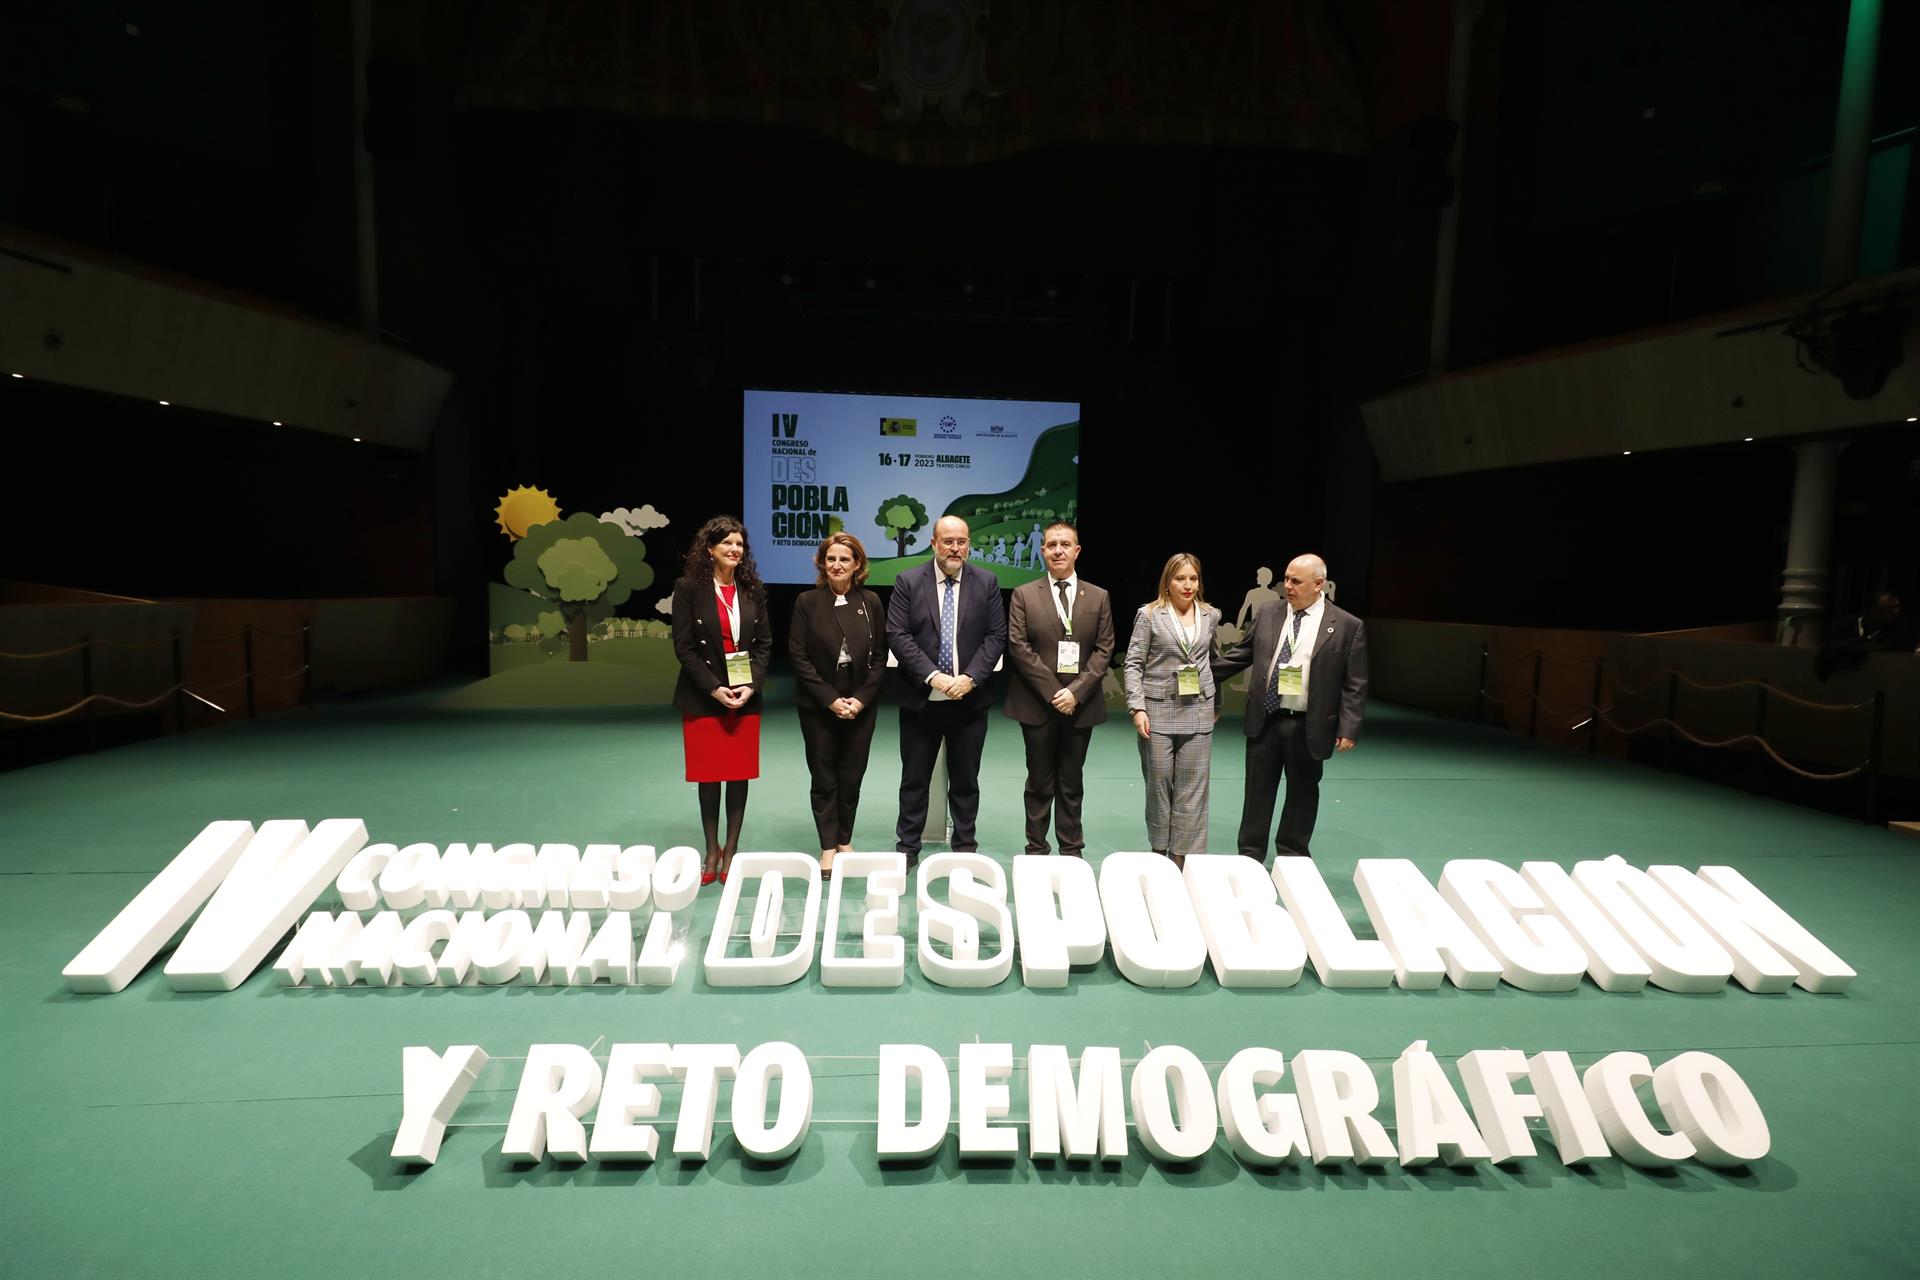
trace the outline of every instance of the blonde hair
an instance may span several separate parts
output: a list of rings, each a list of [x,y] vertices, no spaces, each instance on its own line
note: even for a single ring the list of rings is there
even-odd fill
[[[1190,566],[1194,571],[1196,578],[1195,604],[1204,607],[1206,603],[1204,593],[1204,580],[1200,562],[1197,556],[1185,552],[1173,554],[1166,563],[1160,576],[1156,598],[1149,605],[1150,609],[1172,609],[1171,587],[1172,579],[1180,569]]]

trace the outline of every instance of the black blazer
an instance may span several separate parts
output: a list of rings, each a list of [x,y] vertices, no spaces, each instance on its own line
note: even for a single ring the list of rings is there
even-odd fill
[[[876,705],[886,664],[885,614],[877,593],[861,587],[849,588],[846,605],[835,605],[835,593],[826,586],[803,591],[796,599],[789,636],[789,654],[797,679],[797,703],[802,709],[825,710],[842,695],[833,682],[842,643],[851,661],[853,686],[847,695],[860,700],[864,714]]]
[[[935,565],[927,562],[899,575],[892,589],[887,616],[887,642],[898,661],[897,682],[899,704],[917,711],[929,702],[928,679],[935,669],[939,642],[939,607]],[[957,657],[961,674],[969,676],[977,688],[964,702],[984,715],[990,704],[988,685],[1007,648],[1007,621],[1000,583],[993,573],[972,563],[962,566],[960,610],[957,622]]]
[[[753,693],[739,713],[729,711],[712,697],[712,690],[727,683],[720,607],[711,579],[699,582],[682,579],[675,582],[672,600],[672,633],[675,652],[681,667],[674,689],[673,704],[684,716],[713,716],[759,712],[772,654],[773,640],[763,591],[738,590],[736,596],[741,614],[740,646],[749,654]]]
[[[1358,618],[1327,601],[1310,658],[1306,716],[1307,744],[1314,758],[1324,760],[1332,756],[1337,736],[1358,741],[1368,688],[1368,669],[1364,625]],[[1258,607],[1245,637],[1213,660],[1214,678],[1223,681],[1241,670],[1252,670],[1243,726],[1246,737],[1258,737],[1267,722],[1262,686],[1286,625],[1287,605],[1284,599]]]

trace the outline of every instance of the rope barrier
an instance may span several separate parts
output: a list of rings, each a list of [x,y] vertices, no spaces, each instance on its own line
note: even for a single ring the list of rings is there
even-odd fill
[[[146,642],[124,642],[101,638],[96,638],[87,643],[109,648],[127,650],[138,650],[155,648],[173,643],[174,637],[168,637]]]
[[[1630,736],[1652,728],[1667,727],[1690,742],[1703,748],[1720,749],[1746,743],[1754,743],[1780,766],[1797,775],[1812,781],[1840,781],[1857,776],[1872,764],[1870,759],[1843,771],[1828,773],[1818,773],[1803,769],[1782,757],[1764,738],[1748,734],[1717,742],[1699,738],[1677,722],[1665,717],[1659,717],[1630,728],[1618,725],[1604,709],[1595,712],[1601,721],[1617,732]]]
[[[33,653],[22,653],[0,652],[0,659],[29,660],[60,656],[87,648],[91,641],[84,641],[63,648],[49,651]]]
[[[183,689],[183,685],[176,684],[168,688],[154,698],[144,701],[128,701],[104,694],[92,694],[57,712],[39,715],[26,715],[0,711],[0,718],[23,723],[41,723],[63,718],[83,709],[92,703],[103,702],[129,709],[145,709],[153,707]]]
[[[63,656],[95,646],[131,651],[156,648],[173,643],[176,637],[170,637],[142,642],[128,642],[102,638],[94,638],[52,650],[21,653],[0,651],[0,660],[37,660]],[[246,632],[236,631],[218,634],[183,633],[178,639],[199,641],[205,643],[222,642],[241,638]],[[293,631],[274,631],[256,628],[252,633],[255,637],[282,638],[299,638],[306,634],[306,628]]]
[[[1682,682],[1696,689],[1712,692],[1723,691],[1747,687],[1757,687],[1780,699],[1809,709],[1835,711],[1857,710],[1871,705],[1872,699],[1852,704],[1831,704],[1815,702],[1797,696],[1759,679],[1747,679],[1721,684],[1707,684],[1694,680],[1681,671],[1673,674]]]

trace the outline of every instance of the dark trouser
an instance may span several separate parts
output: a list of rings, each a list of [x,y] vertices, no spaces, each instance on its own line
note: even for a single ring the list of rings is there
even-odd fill
[[[951,847],[956,851],[976,850],[975,827],[979,805],[978,771],[988,728],[988,703],[971,698],[961,701],[929,701],[921,711],[901,706],[899,714],[902,773],[895,849],[917,857],[927,819],[929,788],[934,767],[943,741],[947,747],[948,796],[953,833]]]
[[[1039,727],[1021,723],[1026,759],[1025,809],[1026,813],[1026,854],[1048,854],[1047,833],[1051,811],[1062,854],[1081,855],[1084,844],[1082,824],[1083,768],[1091,738],[1092,728],[1076,728],[1071,718],[1055,713]]]
[[[1324,762],[1314,757],[1308,748],[1306,720],[1298,715],[1270,714],[1259,736],[1247,739],[1243,812],[1237,839],[1239,853],[1264,861],[1276,793],[1283,776],[1286,782],[1286,796],[1274,844],[1278,855],[1310,856],[1310,838],[1316,821]]]
[[[843,720],[829,711],[804,707],[799,709],[799,720],[811,782],[811,805],[822,851],[851,843],[853,827],[878,712],[868,707],[852,720]]]

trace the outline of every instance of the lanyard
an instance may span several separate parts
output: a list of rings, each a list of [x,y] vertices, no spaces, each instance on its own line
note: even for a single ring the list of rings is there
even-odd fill
[[[1170,609],[1169,614],[1174,633],[1175,641],[1184,662],[1193,666],[1199,626],[1199,606],[1196,600],[1193,609],[1193,622],[1191,628],[1182,623],[1176,614]]]
[[[733,601],[729,602],[723,593],[720,584],[715,584],[716,599],[721,613],[726,617],[733,646],[738,647],[740,635],[740,622],[739,589],[735,585]]]

